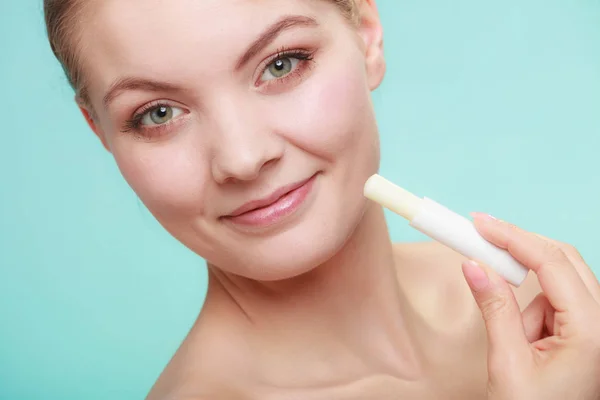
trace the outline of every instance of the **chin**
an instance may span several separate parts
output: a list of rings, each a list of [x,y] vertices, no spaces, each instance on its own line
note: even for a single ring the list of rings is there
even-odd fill
[[[270,282],[291,279],[309,273],[335,256],[343,246],[345,242],[345,236],[330,234],[324,238],[322,234],[316,233],[292,240],[281,237],[269,241],[259,246],[255,246],[251,251],[247,249],[240,254],[240,258],[236,262],[229,264],[229,268],[216,264],[219,268],[252,280]]]

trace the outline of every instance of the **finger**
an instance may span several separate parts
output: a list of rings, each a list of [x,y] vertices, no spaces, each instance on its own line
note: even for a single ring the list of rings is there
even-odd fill
[[[515,361],[530,353],[529,344],[524,329],[518,304],[510,287],[504,280],[488,268],[483,268],[473,261],[467,261],[462,264],[463,273],[483,317],[486,328],[489,347],[488,352],[488,360],[490,364],[490,368],[495,365],[501,366]]]
[[[554,310],[547,298],[543,293],[540,293],[525,309],[522,314],[522,319],[527,340],[531,343],[535,342],[548,336],[554,335]]]
[[[598,279],[576,248],[570,245],[546,237],[536,233],[533,234],[555,245],[560,248],[571,262],[580,276],[596,302],[600,303],[600,283]]]
[[[578,273],[563,251],[548,241],[508,223],[493,218],[484,214],[474,214],[474,224],[483,237],[495,245],[508,251],[517,260],[537,274],[540,285],[554,308],[558,311],[576,311],[583,305],[593,301],[592,296]]]

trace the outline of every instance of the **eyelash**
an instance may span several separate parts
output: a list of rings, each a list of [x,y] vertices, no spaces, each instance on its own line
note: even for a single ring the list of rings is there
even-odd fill
[[[147,104],[138,110],[132,118],[126,121],[122,130],[123,133],[134,131],[139,131],[141,127],[141,122],[146,114],[162,107],[173,107],[170,105],[163,101],[156,101]],[[166,123],[153,128],[147,128],[150,129],[159,129],[170,124],[170,121]]]
[[[310,51],[297,49],[293,50],[292,49],[282,48],[275,55],[271,57],[263,64],[264,66],[261,70],[256,82],[256,86],[264,85],[269,86],[273,84],[281,84],[285,82],[289,79],[303,72],[304,68],[308,66],[307,63],[314,61],[314,57],[315,51]],[[260,82],[260,79],[271,64],[280,59],[284,59],[286,58],[294,58],[299,60],[300,62],[296,69],[283,77],[264,82]]]
[[[272,57],[267,60],[264,65],[256,82],[256,86],[269,86],[275,84],[283,84],[290,78],[302,73],[304,69],[307,65],[306,64],[314,60],[314,51],[300,50],[294,50],[282,48]],[[147,113],[152,112],[162,107],[174,107],[164,101],[156,101],[147,104],[138,110],[132,118],[125,121],[122,131],[123,133],[134,132],[139,133],[144,130],[150,130],[157,133],[171,125],[172,120],[163,124],[148,128],[142,127],[141,123],[144,117]],[[294,58],[299,60],[302,65],[298,65],[295,70],[282,77],[260,83],[260,79],[269,66],[277,60],[286,58]],[[150,136],[148,135],[140,135],[143,136]]]

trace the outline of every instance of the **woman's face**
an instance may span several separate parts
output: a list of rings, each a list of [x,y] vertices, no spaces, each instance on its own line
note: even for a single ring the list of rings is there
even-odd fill
[[[379,156],[377,130],[369,92],[380,83],[384,69],[379,40],[379,25],[372,1],[363,5],[369,20],[354,28],[331,2],[308,0],[102,0],[90,5],[82,22],[83,34],[80,49],[92,107],[96,116],[90,124],[114,156],[125,179],[156,218],[178,240],[216,266],[228,272],[260,280],[286,279],[308,271],[334,255],[360,222],[366,203],[362,193],[364,181],[378,169]]]

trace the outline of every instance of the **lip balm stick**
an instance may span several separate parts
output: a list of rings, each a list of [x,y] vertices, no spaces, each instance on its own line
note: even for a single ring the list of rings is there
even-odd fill
[[[410,226],[468,258],[485,264],[494,270],[513,286],[518,287],[522,284],[528,273],[528,269],[513,258],[507,251],[496,246],[484,239],[478,232],[471,221],[426,197],[420,198],[376,174],[369,178],[364,187],[364,195],[369,199],[387,208],[408,220]]]

